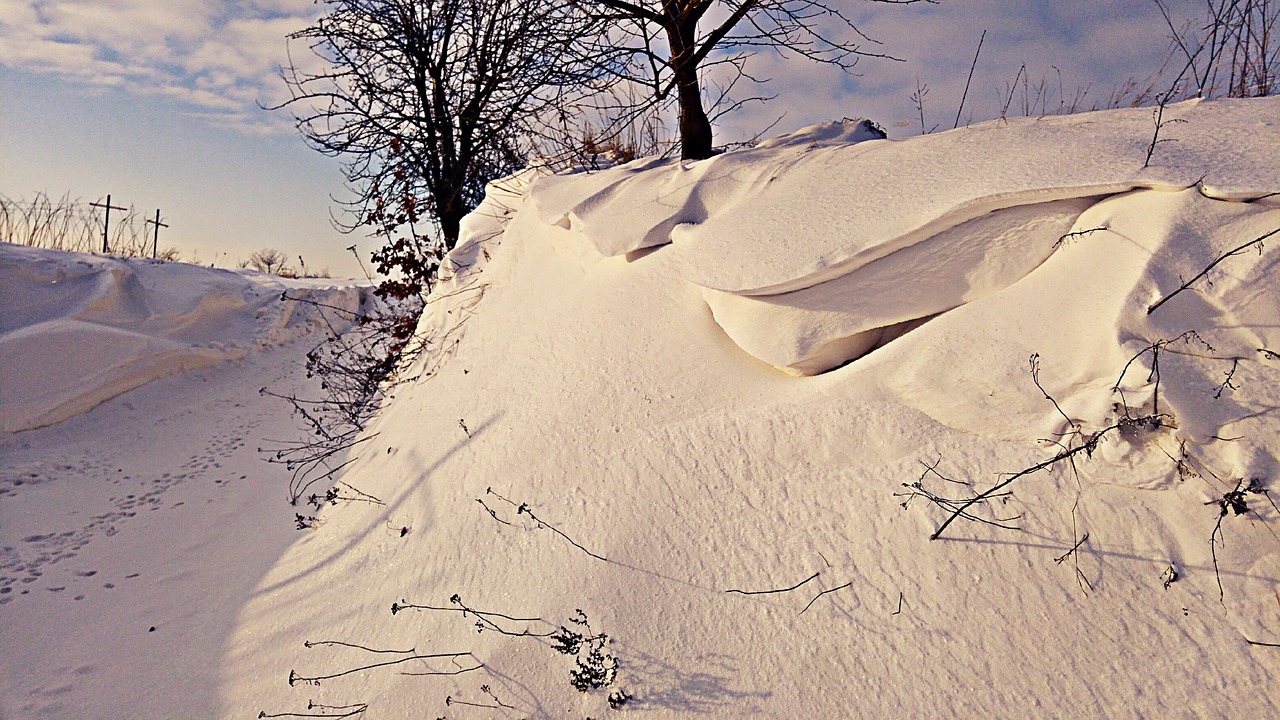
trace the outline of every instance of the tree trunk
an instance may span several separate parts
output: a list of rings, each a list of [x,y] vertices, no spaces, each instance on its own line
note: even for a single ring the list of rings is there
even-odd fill
[[[705,159],[712,156],[712,128],[702,103],[697,63],[694,59],[697,37],[697,26],[702,13],[692,6],[686,6],[685,2],[664,3],[666,21],[664,26],[671,53],[670,63],[677,92],[682,159],[691,160]]]
[[[682,159],[691,160],[704,159],[713,156],[712,131],[710,121],[703,107],[700,87],[695,69],[682,72],[677,81]]]
[[[439,209],[439,222],[441,234],[444,241],[445,252],[452,249],[456,246],[460,233],[460,221],[467,213],[466,211],[453,207],[451,202],[449,207],[444,207]]]

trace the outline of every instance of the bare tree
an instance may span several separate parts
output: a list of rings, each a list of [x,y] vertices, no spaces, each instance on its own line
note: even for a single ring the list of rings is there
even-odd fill
[[[630,62],[622,69],[625,79],[646,86],[651,94],[647,102],[663,104],[673,98],[678,107],[682,158],[701,159],[713,154],[711,117],[704,102],[701,73],[714,66],[730,65],[732,78],[725,86],[726,92],[744,72],[746,58],[757,49],[768,49],[850,71],[860,57],[892,58],[884,53],[863,47],[879,45],[862,33],[842,8],[847,3],[830,0],[574,0],[611,25],[609,32],[596,38],[596,56],[608,59],[610,68],[622,53]],[[936,0],[867,0],[873,2],[903,5]],[[710,104],[714,107],[727,98],[724,93]],[[742,104],[728,101],[729,110]]]
[[[251,254],[249,258],[241,264],[241,267],[254,269],[260,272],[279,275],[291,274],[287,264],[287,258],[283,252],[273,248],[263,248]]]
[[[581,38],[595,32],[600,22],[563,0],[323,0],[329,12],[315,24],[289,37],[307,43],[322,69],[312,71],[293,61],[281,71],[292,97],[280,106],[294,110],[296,126],[310,145],[324,154],[341,158],[353,199],[345,203],[347,214],[336,222],[346,231],[369,225],[388,242],[374,257],[381,272],[402,271],[405,281],[389,286],[393,295],[404,297],[427,288],[441,257],[457,242],[460,221],[481,199],[485,183],[523,167],[549,123],[565,115],[566,97],[594,85],[605,69],[574,60]],[[423,219],[434,228],[434,234],[419,229]]]

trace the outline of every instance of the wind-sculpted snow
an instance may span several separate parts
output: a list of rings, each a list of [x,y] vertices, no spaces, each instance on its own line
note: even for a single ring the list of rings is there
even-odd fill
[[[797,162],[854,144],[884,138],[884,134],[865,120],[821,124],[763,143],[754,148],[727,153],[703,162],[685,163],[673,159],[649,158],[599,172],[551,176],[539,179],[531,195],[542,221],[581,233],[605,256],[623,255],[641,249],[668,244],[677,228],[695,225],[749,203]]]
[[[718,323],[739,346],[758,359],[795,374],[808,375],[826,371],[890,341],[930,317],[998,291],[1024,277],[1051,255],[1059,238],[1069,231],[1079,214],[1096,201],[1093,197],[1014,207],[989,213],[861,266],[834,279],[793,292],[767,296],[744,296],[707,289],[704,294]]]
[[[15,432],[54,423],[83,412],[112,397],[162,377],[245,357],[245,353],[299,337],[304,327],[320,320],[315,314],[279,298],[284,291],[356,311],[362,293],[354,286],[326,289],[311,281],[290,281],[251,272],[234,272],[181,264],[107,258],[0,244],[0,296],[4,296],[4,312],[0,319],[0,432]]]
[[[546,178],[536,183],[532,195],[543,221],[579,231],[607,257],[674,242],[687,280],[707,288],[739,294],[777,294],[817,284],[983,214],[1007,207],[1120,192],[1133,188],[1179,189],[1201,183],[1209,196],[1238,200],[1274,192],[1280,169],[1280,102],[1270,98],[1256,103],[1190,101],[1166,107],[1160,139],[1147,168],[1142,167],[1155,129],[1150,108],[1108,112],[1105,132],[1099,132],[1099,113],[993,122],[898,142],[864,142],[880,136],[865,120],[843,133],[833,131],[839,124],[819,125],[752,149],[734,151],[703,161],[643,160],[599,173]],[[823,198],[824,202],[796,203],[796,197]]]
[[[1142,167],[1155,128],[1150,108],[1106,113],[1106,129],[1102,132],[1099,113],[990,123],[898,142],[868,143],[809,154],[747,200],[697,224],[677,227],[672,234],[686,279],[704,287],[741,294],[774,294],[803,288],[845,274],[859,266],[989,212],[1007,207],[1145,188],[1173,190],[1203,184],[1206,194],[1231,200],[1255,197],[1280,190],[1280,102],[1275,97],[1253,104],[1231,101],[1182,103],[1165,109],[1165,126],[1148,168]],[[795,197],[825,197],[826,203],[795,203]]]
[[[1280,191],[1280,101],[1269,99],[1250,103],[1190,101],[1165,108],[1159,137],[1150,108],[990,123],[898,142],[885,141],[867,121],[823,124],[757,146],[694,163],[648,159],[598,173],[541,178],[532,188],[531,199],[542,222],[569,230],[607,257],[669,244],[682,278],[702,288],[718,323],[746,352],[790,373],[811,374],[833,368],[887,342],[927,318],[1013,284],[1048,257],[1079,213],[1102,197],[1141,188],[1171,191],[1196,186],[1208,197],[1241,200]]]

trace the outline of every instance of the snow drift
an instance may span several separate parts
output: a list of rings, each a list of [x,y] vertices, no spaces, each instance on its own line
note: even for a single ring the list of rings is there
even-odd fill
[[[1229,103],[1186,103],[1170,108],[1168,128],[1152,165],[1143,167],[1154,130],[1148,110],[1107,114],[1106,132],[1098,132],[1098,113],[1020,121],[1014,131],[999,123],[967,128],[963,137],[945,133],[892,143],[866,121],[827,124],[688,166],[672,161],[641,161],[600,173],[543,179],[530,195],[542,222],[568,228],[608,257],[673,243],[683,278],[704,288],[710,307],[727,334],[755,357],[799,375],[822,372],[854,358],[940,313],[1004,288],[1043,263],[1080,213],[1103,197],[1139,188],[1173,191],[1195,186],[1208,198],[1243,201],[1267,195],[1280,175],[1275,119],[1240,121],[1240,111]],[[1201,129],[1194,139],[1170,136],[1185,131],[1182,123]],[[820,198],[825,202],[797,202],[797,198]]]
[[[1280,284],[1274,250],[1248,247],[1149,316],[1146,309],[1225,253],[1280,226],[1280,101],[1188,103],[1165,110],[1180,119],[1143,168],[1153,124],[1149,109],[1001,122],[897,142],[878,139],[868,124],[831,124],[698,163],[643,160],[606,171],[500,182],[477,212],[421,327],[430,347],[375,428],[378,434],[343,480],[383,500],[386,507],[337,509],[262,582],[271,593],[247,603],[226,671],[228,697],[271,712],[362,702],[391,716],[438,715],[463,698],[519,715],[609,714],[604,691],[580,694],[567,682],[571,665],[535,639],[584,609],[594,631],[609,634],[628,711],[650,716],[957,716],[1276,713],[1280,655],[1253,642],[1280,638],[1280,517],[1264,492],[1277,481]],[[466,652],[480,665],[414,659],[415,678],[364,667],[382,656],[297,643],[325,637],[377,649]],[[948,507],[1070,447],[1078,452],[968,512],[992,524],[961,521],[930,543]],[[477,634],[466,607],[521,618]],[[272,676],[262,654],[292,642],[296,649]],[[1220,516],[1224,498],[1246,499],[1245,516]],[[292,690],[279,685],[284,664],[295,674]],[[298,681],[353,670],[338,680]]]
[[[237,272],[186,265],[51,252],[0,243],[0,296],[5,300],[0,321],[0,432],[16,432],[55,423],[83,412],[108,399],[162,377],[244,357],[249,350],[271,346],[299,336],[320,319],[314,312],[295,316],[302,305],[278,302],[285,289],[300,297],[312,297],[356,312],[363,298],[356,287],[313,289],[329,283],[287,280],[248,271]]]
[[[140,684],[202,690],[182,714],[231,716],[364,713],[370,717],[953,717],[1276,716],[1280,711],[1280,510],[1275,506],[1280,476],[1280,253],[1280,99],[1177,104],[1146,168],[1153,127],[1150,109],[997,122],[901,141],[885,140],[866,122],[832,123],[697,163],[646,159],[601,172],[542,177],[531,171],[493,185],[452,254],[419,329],[426,346],[340,479],[376,501],[338,503],[254,574],[218,644],[219,663],[198,673],[167,672],[162,651],[88,688],[65,653],[9,680],[19,716],[127,715]],[[63,610],[19,601],[0,607],[58,644]],[[154,612],[175,627],[198,626],[210,609],[174,598]],[[561,627],[601,639],[595,654],[554,650]],[[130,609],[108,607],[79,629],[135,618]],[[575,689],[584,667],[601,671],[603,689]],[[958,506],[966,515],[929,540]]]

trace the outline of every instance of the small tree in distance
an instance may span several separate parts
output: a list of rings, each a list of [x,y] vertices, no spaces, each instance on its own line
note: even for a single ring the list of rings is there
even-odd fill
[[[273,248],[264,248],[252,253],[247,260],[241,263],[240,267],[253,269],[260,272],[289,277],[294,275],[293,271],[287,266],[287,258],[284,253]]]

